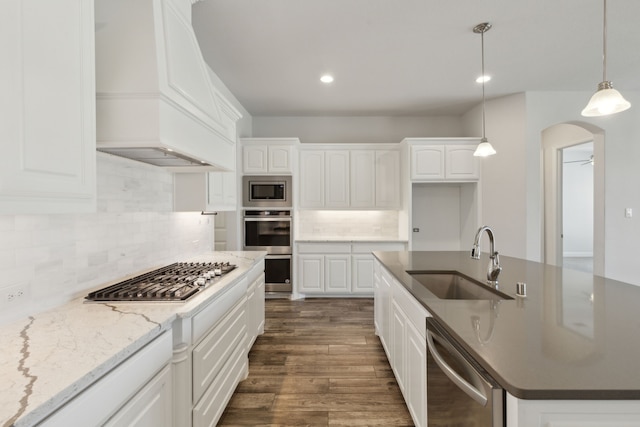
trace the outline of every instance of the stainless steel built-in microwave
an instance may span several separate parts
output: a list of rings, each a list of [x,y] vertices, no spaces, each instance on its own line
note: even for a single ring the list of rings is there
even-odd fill
[[[292,181],[291,176],[243,176],[243,207],[292,207]]]

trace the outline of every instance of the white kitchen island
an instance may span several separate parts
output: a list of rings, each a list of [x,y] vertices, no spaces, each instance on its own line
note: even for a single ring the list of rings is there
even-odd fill
[[[0,371],[4,384],[0,394],[0,426],[136,425],[144,417],[155,425],[192,425],[201,425],[212,422],[221,414],[237,383],[246,376],[248,368],[247,354],[254,340],[264,327],[264,252],[212,252],[187,261],[215,261],[236,263],[237,268],[187,302],[103,303],[85,303],[82,297],[59,307],[3,326],[0,330]]]

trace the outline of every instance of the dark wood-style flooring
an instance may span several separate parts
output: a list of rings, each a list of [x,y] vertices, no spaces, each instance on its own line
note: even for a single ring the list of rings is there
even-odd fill
[[[265,333],[257,339],[249,355],[249,377],[239,384],[219,422],[218,426],[412,426],[413,424],[380,342],[374,332],[372,299],[310,299],[299,301],[269,298],[266,302],[266,320]]]

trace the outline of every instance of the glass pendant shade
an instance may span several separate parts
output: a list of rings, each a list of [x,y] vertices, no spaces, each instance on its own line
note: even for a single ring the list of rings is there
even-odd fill
[[[630,108],[631,105],[617,90],[613,89],[612,83],[606,79],[607,63],[607,0],[603,0],[603,53],[602,57],[603,61],[603,81],[598,84],[598,88],[596,92],[591,98],[588,104],[581,112],[582,116],[589,117],[593,117],[604,116],[624,111]]]
[[[591,117],[604,116],[617,113],[629,109],[631,105],[618,91],[611,86],[611,82],[605,81],[600,83],[596,92],[591,98],[587,106],[582,111],[582,116]]]
[[[485,157],[496,154],[496,151],[488,141],[486,138],[482,138],[480,143],[477,147],[473,155],[477,157]]]

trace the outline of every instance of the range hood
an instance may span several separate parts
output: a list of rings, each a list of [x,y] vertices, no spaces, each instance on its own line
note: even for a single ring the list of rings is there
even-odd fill
[[[199,172],[209,170],[231,171],[235,169],[236,121],[242,116],[212,84],[209,68],[204,61],[191,24],[191,12],[192,0],[95,0],[96,28],[96,118],[97,150],[158,166],[177,172]]]

